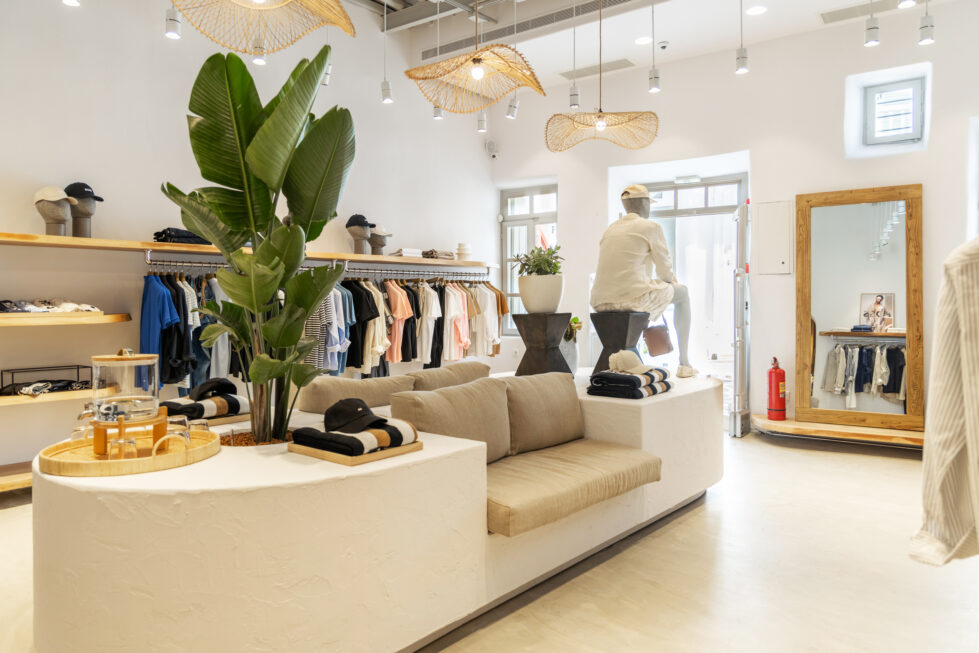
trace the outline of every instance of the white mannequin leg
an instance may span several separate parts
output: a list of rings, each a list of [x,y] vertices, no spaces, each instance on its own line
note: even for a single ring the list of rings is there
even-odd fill
[[[675,307],[674,314],[674,326],[676,330],[679,352],[679,366],[690,369],[690,374],[685,374],[687,377],[697,373],[691,367],[688,356],[689,337],[691,324],[691,309],[688,288],[681,284],[674,284],[674,292],[673,303]],[[677,374],[681,376],[680,369]]]

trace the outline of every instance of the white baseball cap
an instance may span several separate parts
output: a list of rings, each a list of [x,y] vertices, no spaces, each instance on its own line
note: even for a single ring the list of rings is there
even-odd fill
[[[610,371],[630,374],[641,374],[652,370],[653,366],[644,365],[638,355],[634,352],[630,350],[621,350],[611,355],[609,359],[609,367]]]
[[[379,225],[371,229],[372,234],[374,234],[382,236],[386,236],[390,237],[392,235],[390,231],[384,226]]]
[[[77,205],[77,199],[68,196],[63,189],[55,186],[45,186],[36,192],[34,196],[34,203],[36,203],[43,200],[55,202],[61,200],[66,200],[72,205]]]
[[[621,195],[621,199],[626,199],[649,198],[649,191],[645,186],[638,184],[633,184],[624,189]]]

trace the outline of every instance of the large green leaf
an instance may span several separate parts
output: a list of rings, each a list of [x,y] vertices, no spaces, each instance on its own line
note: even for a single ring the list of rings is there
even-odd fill
[[[302,363],[296,363],[292,365],[290,372],[290,380],[297,388],[301,388],[307,385],[324,371],[310,364]]]
[[[276,96],[265,105],[264,112],[267,117],[273,113],[276,108],[288,92],[294,85],[303,71],[309,63],[308,59],[302,58],[298,63]]]
[[[251,323],[243,308],[230,302],[218,302],[211,300],[199,308],[200,313],[210,316],[217,320],[219,324],[228,328],[233,335],[232,340],[236,340],[237,346],[251,345],[252,336]]]
[[[282,264],[277,259],[270,267],[257,262],[254,256],[238,251],[231,257],[235,266],[240,272],[224,269],[217,270],[218,282],[231,301],[255,314],[265,312],[278,289],[283,270]]]
[[[307,314],[304,310],[292,304],[286,304],[278,315],[271,319],[263,325],[262,331],[267,343],[272,347],[281,348],[287,348],[295,346],[303,335]]]
[[[345,268],[340,264],[332,266],[319,266],[311,270],[303,271],[287,281],[285,287],[287,304],[293,304],[301,308],[308,314],[312,313],[332,290],[343,274]]]
[[[325,45],[313,60],[307,64],[272,112],[258,130],[247,149],[246,160],[252,171],[274,191],[280,190],[291,159],[302,135],[329,59],[330,47]]]
[[[171,184],[164,184],[161,188],[163,193],[182,209],[181,214],[183,224],[188,230],[209,241],[218,248],[227,259],[247,242],[249,236],[248,232],[233,230],[223,222],[204,200],[203,196],[195,193],[187,195]]]
[[[242,192],[251,231],[262,231],[271,211],[270,191],[249,169],[245,159],[248,146],[265,120],[265,114],[253,80],[244,63],[235,54],[214,54],[203,64],[193,87],[188,109],[195,115],[188,116],[191,146],[203,177],[210,181]]]
[[[289,373],[291,363],[274,359],[264,353],[255,356],[251,363],[248,373],[251,381],[256,384],[260,385],[266,383],[272,379],[282,377]]]
[[[280,260],[284,267],[283,280],[289,280],[301,266],[305,260],[305,248],[306,238],[304,230],[298,225],[287,226],[280,224],[271,231],[268,236],[255,251],[256,260],[265,265],[270,265],[276,259]]]
[[[299,360],[304,360],[307,355],[313,350],[318,343],[318,339],[310,337],[302,337],[296,345],[295,352]]]
[[[355,141],[353,121],[350,112],[346,109],[335,107],[315,121],[307,136],[299,143],[285,178],[283,189],[293,221],[310,234],[312,223],[325,223],[333,217],[355,156]]]

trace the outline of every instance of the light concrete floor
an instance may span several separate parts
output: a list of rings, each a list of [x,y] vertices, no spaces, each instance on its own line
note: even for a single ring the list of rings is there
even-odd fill
[[[431,644],[425,651],[478,652],[792,652],[979,652],[979,558],[955,562],[941,569],[910,561],[907,541],[920,522],[920,455],[911,452],[850,445],[751,436],[727,442],[726,477],[700,501],[596,555]],[[0,496],[0,653],[31,651],[31,509],[28,492]]]

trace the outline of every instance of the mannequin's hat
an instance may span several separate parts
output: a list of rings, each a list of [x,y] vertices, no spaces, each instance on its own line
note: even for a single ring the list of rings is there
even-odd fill
[[[621,199],[626,199],[649,198],[649,191],[645,186],[638,184],[633,184],[624,189],[621,195]]]
[[[45,186],[36,192],[34,196],[34,203],[44,200],[54,202],[61,200],[66,200],[72,205],[77,205],[77,199],[68,196],[63,189],[55,186]]]

